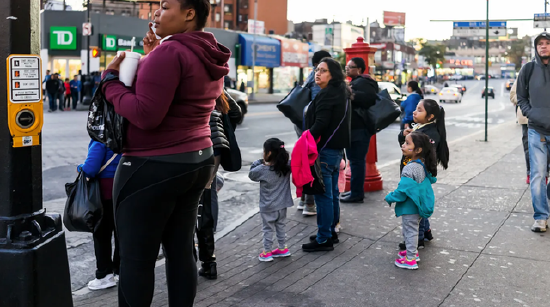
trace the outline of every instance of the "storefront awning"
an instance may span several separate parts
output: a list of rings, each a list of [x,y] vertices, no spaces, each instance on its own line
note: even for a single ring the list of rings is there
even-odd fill
[[[281,43],[277,40],[262,36],[256,36],[256,41],[257,49],[255,66],[262,66],[272,68],[281,66]],[[253,35],[239,34],[239,42],[241,45],[241,65],[248,66],[252,66],[253,58],[253,45],[254,39]]]

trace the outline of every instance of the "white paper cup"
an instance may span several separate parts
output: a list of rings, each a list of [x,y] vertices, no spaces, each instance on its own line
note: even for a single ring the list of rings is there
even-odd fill
[[[116,55],[120,55],[121,52],[125,52],[125,56],[124,60],[120,64],[119,76],[119,80],[125,84],[125,86],[130,87],[132,86],[134,78],[135,77],[139,61],[141,57],[141,53],[126,51],[119,51]]]

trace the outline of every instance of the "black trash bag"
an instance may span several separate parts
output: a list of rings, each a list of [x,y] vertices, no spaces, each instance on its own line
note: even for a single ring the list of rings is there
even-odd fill
[[[87,123],[87,128],[89,136],[94,140],[104,144],[115,153],[122,153],[125,130],[124,118],[116,113],[113,105],[106,101],[102,88],[104,83],[119,78],[112,74],[107,74],[105,78],[100,83],[91,101],[89,111]]]
[[[281,100],[277,107],[292,123],[301,128],[303,119],[303,113],[305,108],[311,101],[311,95],[312,97],[311,89],[306,85],[302,86],[298,85],[292,89],[292,91],[282,100]]]
[[[101,200],[100,187],[99,180],[92,178],[86,178],[81,171],[75,181],[76,182],[64,184],[67,196],[67,200],[65,206],[63,218],[63,223],[69,231],[82,232],[88,232],[92,233],[96,231],[100,223],[103,216],[103,208]]]
[[[382,90],[377,96],[376,104],[367,109],[369,110],[361,109],[357,109],[359,114],[366,124],[368,132],[373,135],[388,127],[391,124],[401,115],[401,110],[398,104],[393,101],[390,96],[387,90]]]

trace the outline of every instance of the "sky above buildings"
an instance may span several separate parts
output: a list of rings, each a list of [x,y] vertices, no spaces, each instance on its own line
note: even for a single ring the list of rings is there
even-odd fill
[[[422,37],[428,39],[446,39],[452,35],[452,22],[430,22],[430,20],[485,20],[486,8],[486,0],[381,0],[288,0],[288,19],[294,22],[310,21],[325,18],[342,22],[350,20],[357,24],[366,24],[367,17],[372,22],[377,20],[382,24],[384,11],[406,12],[406,40]],[[529,21],[508,21],[508,28],[517,27],[521,38],[526,35],[532,35],[541,31],[533,28],[533,14],[544,12],[544,0],[490,0],[489,16],[491,20],[530,19]],[[82,9],[82,0],[66,0],[75,10]],[[274,5],[279,0],[272,0]]]

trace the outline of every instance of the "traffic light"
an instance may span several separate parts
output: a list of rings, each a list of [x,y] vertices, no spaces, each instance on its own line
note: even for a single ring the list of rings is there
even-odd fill
[[[101,56],[101,52],[99,48],[97,47],[92,47],[91,50],[91,54],[93,58],[97,58]]]

